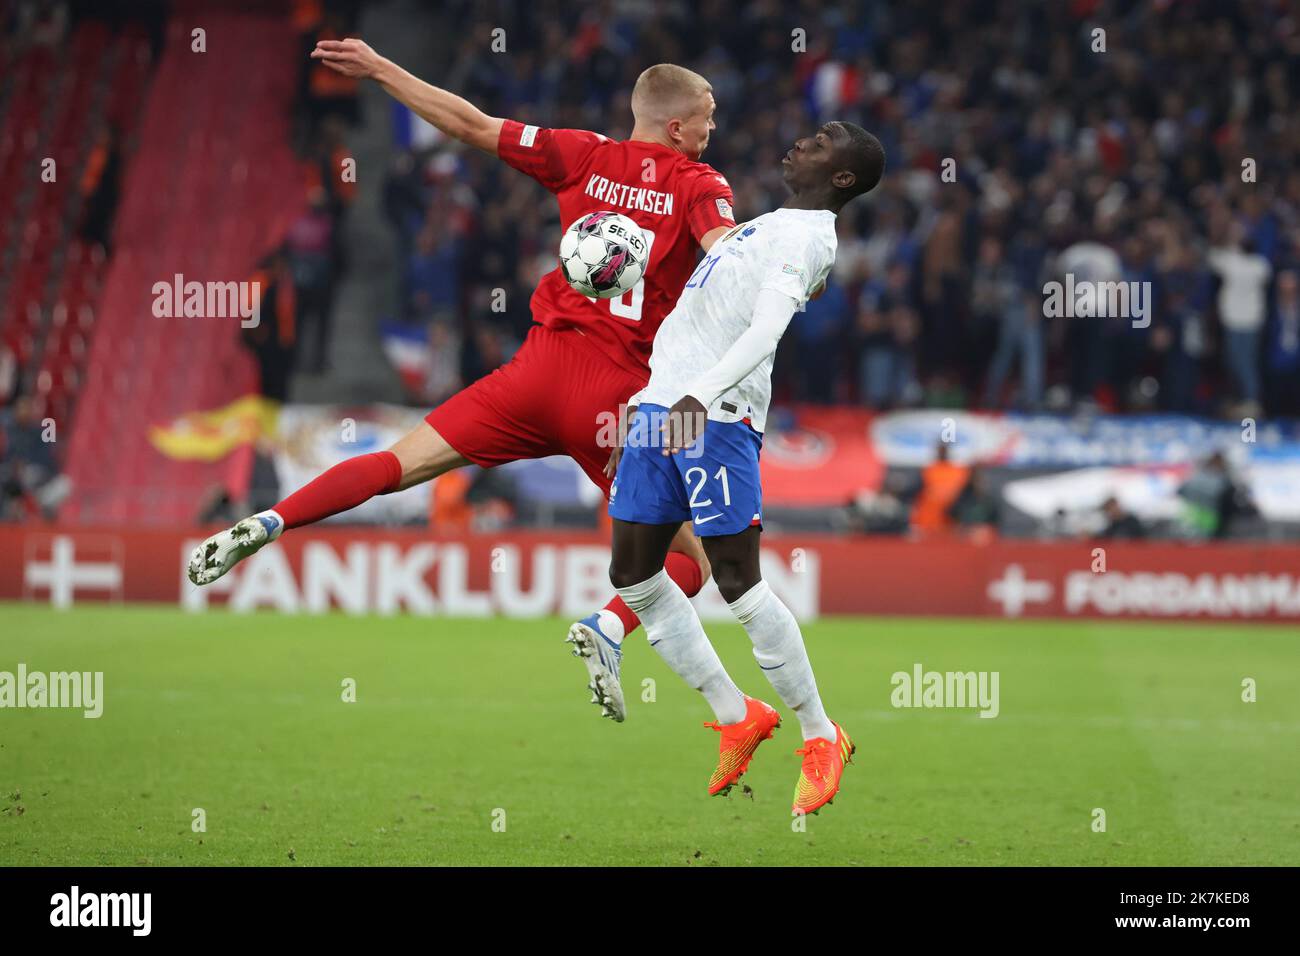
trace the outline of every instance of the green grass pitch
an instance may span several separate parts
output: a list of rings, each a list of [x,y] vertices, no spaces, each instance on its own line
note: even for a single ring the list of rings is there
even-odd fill
[[[828,711],[854,735],[859,751],[835,803],[795,832],[790,813],[800,739],[793,714],[758,753],[746,778],[753,794],[710,799],[704,790],[717,753],[705,703],[671,674],[637,634],[624,657],[630,717],[622,726],[599,718],[585,691],[585,672],[562,641],[568,622],[187,613],[167,608],[83,606],[67,612],[9,603],[0,607],[0,671],[104,671],[105,705],[98,721],[69,710],[0,709],[0,864],[127,865],[623,864],[710,865],[1038,865],[1295,864],[1300,861],[1300,644],[1294,629],[1256,624],[826,619],[804,629]],[[973,710],[894,709],[889,678],[917,662],[928,670],[999,671],[1000,716],[981,720]],[[710,624],[709,633],[741,688],[781,706],[753,660],[741,628]],[[1242,702],[1242,680],[1256,680],[1258,701]],[[356,703],[342,701],[344,678],[356,680]],[[1093,832],[1094,807],[1106,811],[1106,832]],[[196,807],[206,814],[206,833],[191,829]],[[654,702],[642,701],[644,679],[654,680]]]

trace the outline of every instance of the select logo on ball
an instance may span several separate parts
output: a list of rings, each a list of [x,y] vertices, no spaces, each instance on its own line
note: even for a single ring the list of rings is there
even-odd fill
[[[596,298],[614,298],[625,294],[639,282],[645,271],[649,245],[639,226],[627,216],[611,211],[596,211],[580,217],[567,228],[561,240],[559,258],[561,270],[570,286],[583,295]]]

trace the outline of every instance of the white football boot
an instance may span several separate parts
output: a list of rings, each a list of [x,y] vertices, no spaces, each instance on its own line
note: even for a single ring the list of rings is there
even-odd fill
[[[626,715],[624,697],[620,678],[621,646],[610,639],[600,630],[598,615],[594,614],[570,626],[566,642],[574,644],[573,655],[581,658],[587,669],[590,679],[587,687],[592,693],[591,703],[600,705],[604,716],[623,723]]]
[[[268,543],[278,537],[283,528],[283,521],[276,514],[264,512],[241,520],[233,526],[210,537],[194,550],[187,567],[188,579],[197,586],[209,584],[223,576],[239,562],[255,553]]]

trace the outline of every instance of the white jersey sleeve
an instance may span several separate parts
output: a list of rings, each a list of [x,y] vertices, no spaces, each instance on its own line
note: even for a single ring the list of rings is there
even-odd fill
[[[767,358],[773,355],[799,303],[791,296],[775,289],[764,287],[759,289],[750,327],[735,341],[717,363],[687,386],[687,394],[694,397],[707,408],[738,384]]]
[[[755,321],[760,291],[781,297],[797,311],[826,279],[835,261],[835,214],[827,210],[800,210],[783,208],[738,225],[713,245],[688,281],[676,305],[656,334],[650,363],[651,377],[642,397],[645,403],[671,407],[694,387],[712,395],[718,387],[725,389],[706,404],[710,419],[727,422],[746,420],[758,431],[763,431],[771,390],[770,379],[775,343],[767,333],[775,324],[764,321],[762,334],[745,335]],[[727,354],[746,335],[736,355]],[[731,377],[738,371],[743,374],[738,382]]]
[[[776,246],[770,265],[764,272],[760,280],[759,289],[769,289],[794,299],[801,310],[813,294],[825,281],[834,262],[834,248],[827,249],[825,243],[817,241],[819,237],[797,234]]]

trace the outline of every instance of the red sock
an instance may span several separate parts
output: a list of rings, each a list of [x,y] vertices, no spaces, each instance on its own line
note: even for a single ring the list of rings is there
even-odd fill
[[[286,529],[312,523],[355,507],[375,496],[396,491],[400,482],[402,469],[398,458],[388,450],[354,457],[335,465],[273,507],[284,520]]]
[[[703,575],[700,566],[695,559],[681,552],[670,552],[667,556],[664,567],[669,576],[682,590],[688,598],[697,595],[703,584]],[[640,625],[639,619],[617,594],[605,607],[618,616],[623,624],[625,638]]]

